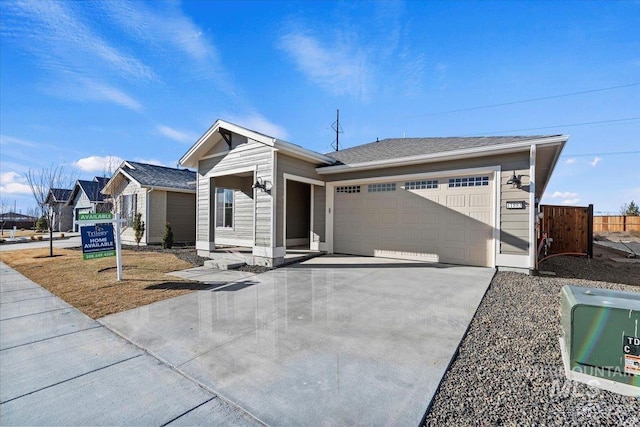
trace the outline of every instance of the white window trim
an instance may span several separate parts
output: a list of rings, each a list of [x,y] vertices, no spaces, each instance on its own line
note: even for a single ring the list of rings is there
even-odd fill
[[[231,231],[235,231],[235,215],[236,201],[235,190],[233,189],[223,187],[219,187],[215,186],[215,194],[214,201],[215,199],[214,212],[214,226],[215,230],[219,230],[224,231],[224,230]],[[232,219],[231,217],[232,227],[219,226],[217,225],[218,221],[217,222],[218,216],[218,190],[228,190],[232,192]],[[223,213],[225,208],[223,206]]]

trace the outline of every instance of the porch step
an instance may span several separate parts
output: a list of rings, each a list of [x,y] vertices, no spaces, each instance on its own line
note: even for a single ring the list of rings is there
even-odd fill
[[[206,260],[204,263],[205,266],[217,269],[224,270],[231,270],[239,268],[243,266],[247,265],[246,262],[236,259],[230,259],[218,258],[216,259]]]

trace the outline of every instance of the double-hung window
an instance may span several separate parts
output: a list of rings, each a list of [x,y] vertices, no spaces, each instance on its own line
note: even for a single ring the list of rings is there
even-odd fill
[[[234,192],[232,189],[218,188],[216,190],[216,228],[233,228],[233,219],[234,197]]]

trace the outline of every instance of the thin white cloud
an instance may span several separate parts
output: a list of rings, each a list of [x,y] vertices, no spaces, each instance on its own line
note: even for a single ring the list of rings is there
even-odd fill
[[[590,163],[592,167],[596,167],[602,159],[601,158],[596,156]]]
[[[134,111],[142,111],[143,108],[140,102],[121,90],[108,84],[88,78],[78,76],[74,79],[69,79],[68,83],[61,83],[54,87],[47,89],[46,92],[62,98],[69,99],[75,101],[89,101],[106,102],[116,104]]]
[[[555,199],[559,198],[564,199],[571,199],[576,198],[578,197],[578,193],[572,192],[563,192],[555,191],[550,197]]]
[[[181,143],[195,143],[198,136],[192,133],[187,132],[178,130],[165,125],[158,125],[156,129],[159,133],[168,138]]]
[[[72,164],[80,170],[86,172],[102,172],[116,169],[123,161],[120,157],[114,156],[87,156],[89,157],[82,158]]]
[[[8,171],[0,174],[0,194],[31,194],[31,188],[27,183],[26,178],[22,175],[14,171]]]
[[[131,34],[138,40],[144,40],[159,48],[165,49],[169,45],[182,52],[193,60],[200,61],[208,60],[217,57],[216,49],[207,39],[200,28],[181,10],[178,3],[164,3],[158,2],[150,4],[126,1],[101,2],[100,5],[114,22]]]
[[[6,135],[0,135],[0,145],[11,145],[13,144],[22,146],[30,148],[33,148],[38,146],[38,144],[23,139],[10,136]]]
[[[580,200],[579,198],[575,198],[573,199],[568,199],[562,200],[561,204],[566,205],[574,205],[581,201]]]
[[[244,116],[239,116],[229,115],[229,120],[236,124],[269,136],[278,138],[284,140],[288,138],[289,134],[284,127],[270,121],[259,113],[251,113]]]
[[[7,4],[6,12],[12,19],[8,20],[9,24],[4,33],[21,42],[23,46],[37,54],[43,67],[53,71],[62,73],[71,72],[89,76],[106,68],[121,76],[139,81],[139,79],[156,80],[153,71],[139,60],[100,36],[84,16],[84,7],[89,7],[87,3],[38,1],[24,1]]]
[[[281,38],[279,44],[280,49],[287,53],[299,69],[310,80],[326,91],[334,95],[348,95],[363,99],[368,98],[372,78],[370,74],[371,65],[370,60],[363,49],[359,48],[354,44],[344,43],[324,44],[319,40],[301,31],[291,31]]]
[[[574,164],[576,162],[576,158],[569,158],[564,162],[567,164]]]

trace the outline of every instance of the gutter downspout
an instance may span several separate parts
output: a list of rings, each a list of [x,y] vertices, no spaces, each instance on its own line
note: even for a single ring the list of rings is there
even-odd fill
[[[150,187],[152,188],[147,189],[145,200],[145,217],[146,221],[145,234],[145,242],[148,246],[149,244],[149,217],[150,207],[149,209],[150,203],[150,194],[153,190],[154,192],[154,187]]]

